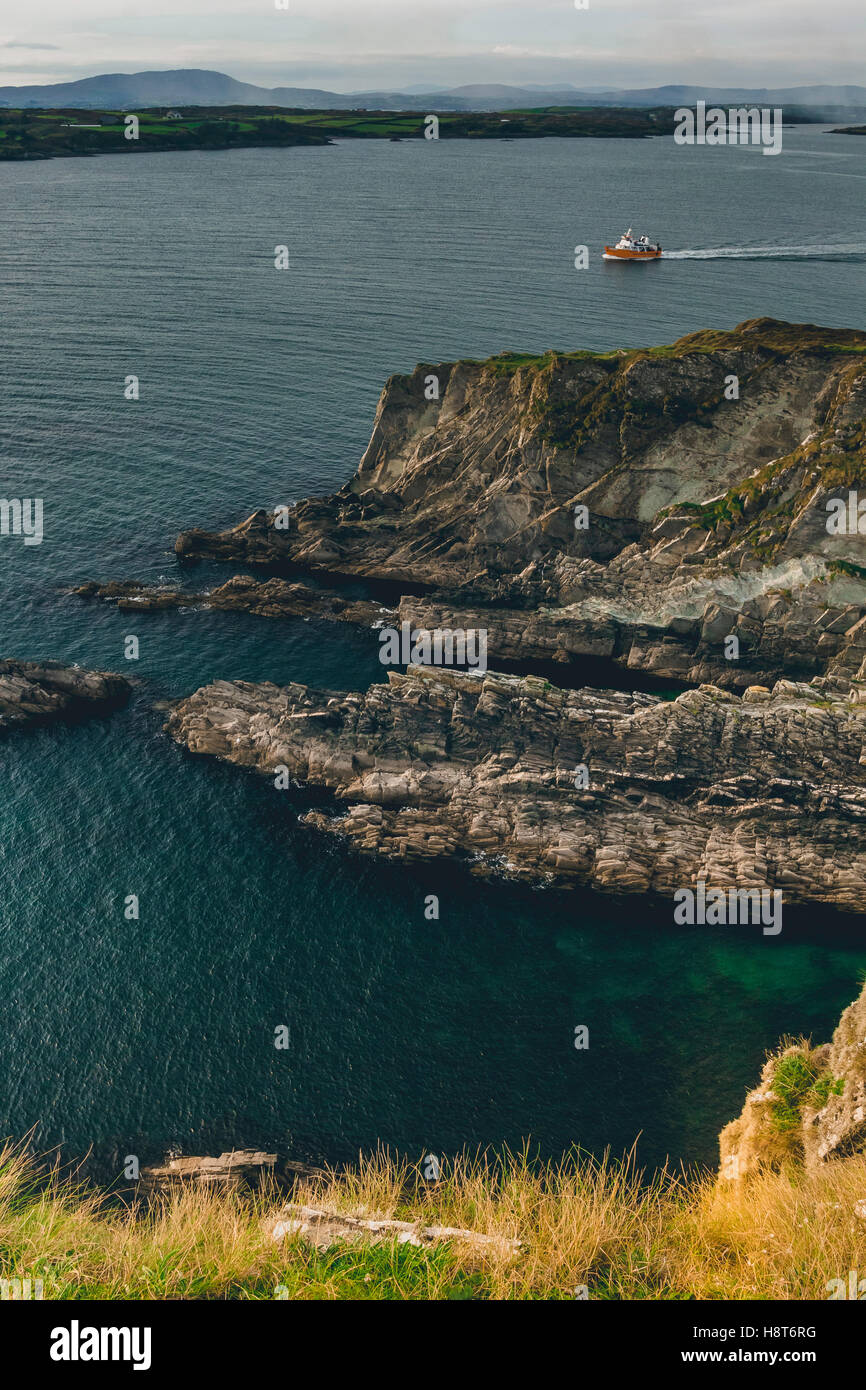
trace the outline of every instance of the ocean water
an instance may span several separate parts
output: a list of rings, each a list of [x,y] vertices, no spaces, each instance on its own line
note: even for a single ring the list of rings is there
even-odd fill
[[[39,547],[0,537],[0,654],[125,670],[137,683],[130,709],[103,721],[9,737],[0,746],[6,794],[0,802],[0,1132],[92,1154],[106,1173],[126,1156],[266,1143],[298,1158],[346,1160],[379,1142],[416,1154],[531,1141],[543,1152],[637,1148],[642,1161],[713,1162],[717,1137],[781,1033],[826,1035],[862,980],[866,951],[863,923],[817,909],[786,916],[782,937],[764,939],[756,929],[674,928],[669,904],[481,885],[453,867],[402,868],[354,858],[296,824],[307,798],[182,753],[163,736],[157,703],[220,676],[361,688],[382,677],[373,635],[321,623],[195,613],[125,615],[69,597],[67,587],[90,578],[176,578],[199,586],[231,572],[214,566],[178,574],[171,545],[182,527],[230,525],[256,508],[333,490],[350,476],[365,446],[383,380],[416,364],[515,349],[634,347],[762,315],[841,326],[864,327],[866,141],[804,126],[785,133],[785,152],[676,148],[672,141],[343,142],[332,148],[125,156],[0,165],[0,494],[45,499],[45,538]],[[663,241],[666,258],[639,268],[601,261],[600,247],[631,224]],[[573,269],[574,246],[591,247],[590,270]],[[140,637],[140,661],[123,660],[126,634]],[[140,896],[140,921],[124,920],[123,898]],[[274,246],[289,246],[290,270],[273,269]],[[439,895],[440,920],[424,919],[426,894]],[[140,400],[123,399],[128,374],[140,377]],[[590,1028],[589,1050],[573,1047],[578,1024]],[[277,1026],[288,1026],[290,1047],[274,1049]]]

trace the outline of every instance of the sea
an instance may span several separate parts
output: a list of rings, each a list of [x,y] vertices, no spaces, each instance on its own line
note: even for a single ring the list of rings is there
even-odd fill
[[[126,1161],[261,1145],[298,1160],[345,1163],[380,1146],[413,1157],[527,1147],[541,1158],[634,1151],[639,1165],[714,1163],[718,1138],[782,1034],[827,1038],[866,969],[865,921],[824,909],[788,910],[780,937],[747,927],[675,927],[668,902],[479,882],[455,865],[399,866],[357,857],[297,823],[309,796],[181,751],[162,733],[162,704],[220,676],[360,690],[383,678],[375,633],[321,622],[186,611],[131,615],[68,593],[89,578],[216,584],[237,567],[178,570],[172,544],[181,528],[231,526],[255,510],[338,489],[358,466],[386,378],[425,363],[511,351],[636,348],[761,316],[866,328],[866,139],[812,125],[787,128],[778,157],[752,147],[676,147],[672,138],[339,142],[329,147],[121,155],[0,164],[0,493],[44,500],[43,543],[0,536],[0,655],[123,671],[135,684],[130,707],[105,719],[7,736],[0,744],[0,1133],[115,1175]],[[664,244],[663,260],[639,267],[603,261],[600,250],[630,225]],[[580,245],[590,248],[588,269],[574,267]],[[428,895],[439,898],[438,920],[424,914]],[[130,894],[139,899],[139,919],[124,915]],[[288,269],[274,268],[278,246],[287,247]]]

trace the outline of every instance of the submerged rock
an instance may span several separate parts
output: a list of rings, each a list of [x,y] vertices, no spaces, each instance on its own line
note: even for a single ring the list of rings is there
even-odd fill
[[[863,707],[850,699],[861,688],[844,679],[816,678],[807,684],[784,681],[748,700],[707,685],[669,700],[636,693],[558,689],[542,679],[414,666],[363,693],[320,692],[301,685],[217,681],[172,706],[165,728],[189,750],[332,793],[343,811],[308,811],[304,822],[363,851],[404,860],[457,859],[481,876],[504,875],[531,883],[587,884],[614,893],[665,894],[702,881],[721,888],[781,890],[785,902],[821,902],[859,913],[866,907],[866,728]]]

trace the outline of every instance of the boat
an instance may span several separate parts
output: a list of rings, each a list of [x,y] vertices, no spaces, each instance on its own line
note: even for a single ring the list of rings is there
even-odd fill
[[[642,261],[661,258],[662,248],[660,244],[651,243],[645,235],[636,236],[630,227],[614,246],[604,246],[604,258],[621,260]]]

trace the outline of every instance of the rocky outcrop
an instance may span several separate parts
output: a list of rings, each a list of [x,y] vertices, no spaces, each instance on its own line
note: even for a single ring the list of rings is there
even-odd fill
[[[747,1096],[742,1115],[725,1127],[720,1137],[721,1181],[735,1181],[792,1162],[814,1169],[831,1160],[866,1151],[866,986],[858,999],[844,1011],[831,1043],[814,1048],[807,1040],[784,1047],[766,1061],[759,1086]]]
[[[587,884],[615,893],[670,894],[701,881],[719,887],[780,889],[785,902],[818,901],[860,913],[866,902],[866,687],[838,677],[749,689],[741,698],[709,685],[671,699],[606,691],[562,691],[544,680],[412,666],[362,694],[341,694],[304,687],[217,681],[171,707],[166,728],[188,750],[331,793],[343,810],[307,812],[305,822],[357,849],[403,860],[454,858],[479,876],[502,874],[531,883]]]
[[[273,1174],[277,1158],[277,1154],[254,1150],[235,1150],[222,1153],[219,1157],[201,1156],[169,1156],[163,1165],[143,1168],[140,1177],[141,1187],[145,1190],[168,1192],[187,1186],[210,1188],[223,1191],[244,1186],[255,1186],[266,1176]]]
[[[299,581],[290,582],[274,577],[261,582],[250,575],[237,575],[210,590],[194,592],[165,585],[150,585],[134,581],[100,584],[92,582],[76,587],[72,592],[85,599],[99,598],[111,602],[124,611],[161,611],[180,608],[247,612],[270,618],[313,617],[370,626],[386,618],[394,619],[395,612],[375,602],[348,598],[332,590],[312,587]]]
[[[818,1086],[818,1099],[825,1102],[817,1106],[813,1095],[813,1106],[803,1115],[803,1143],[807,1163],[821,1163],[828,1159],[866,1150],[866,988],[860,997],[844,1011],[829,1047],[822,1050],[822,1068]]]
[[[412,631],[443,629],[486,632],[489,658],[500,664],[528,668],[532,663],[551,662],[561,666],[563,683],[580,674],[585,657],[598,658],[623,666],[624,674],[670,684],[715,683],[739,692],[754,684],[773,683],[783,671],[806,677],[824,670],[866,680],[866,615],[857,604],[845,602],[844,591],[855,592],[844,578],[833,584],[816,579],[796,596],[783,590],[709,604],[699,618],[679,616],[663,627],[606,612],[593,616],[576,611],[457,605],[457,599],[436,601],[405,595],[392,608],[373,600],[349,599],[337,592],[298,581],[238,575],[220,586],[200,592],[134,582],[88,583],[73,591],[83,598],[102,598],[127,611],[159,611],[168,609],[238,611],[269,618],[313,617],[371,628],[409,624]],[[735,658],[723,655],[730,635],[739,643]]]
[[[730,689],[827,674],[866,680],[866,334],[759,319],[727,332],[693,333],[669,347],[605,353],[502,354],[487,361],[424,365],[388,381],[379,403],[370,443],[356,473],[337,494],[254,514],[228,532],[186,531],[175,544],[182,561],[212,559],[322,577],[329,575],[392,584],[399,619],[420,626],[486,630],[489,664],[554,662],[579,668],[582,658],[600,656],[642,676],[680,683],[712,682]],[[208,605],[283,617],[317,607],[323,616],[368,623],[366,608],[242,578],[207,594]],[[863,528],[828,529],[830,502],[858,505],[857,486],[864,491]],[[163,590],[117,597],[149,607],[178,604]]]
[[[391,377],[380,399],[370,444],[354,477],[334,497],[306,500],[271,516],[259,510],[229,533],[185,532],[177,540],[178,555],[275,563],[290,560],[316,570],[422,583],[449,593],[469,588],[496,602],[509,592],[531,601],[543,593],[557,600],[568,576],[539,572],[560,557],[606,563],[631,543],[648,538],[660,513],[681,503],[701,515],[709,497],[718,497],[790,456],[814,435],[802,464],[815,468],[827,452],[842,466],[860,451],[866,334],[756,320],[728,333],[694,333],[668,348],[606,353],[550,353],[537,358],[506,354],[488,361],[419,365],[411,375]],[[669,534],[658,575],[670,577],[684,553],[694,553],[696,536],[672,546]],[[575,529],[577,505],[588,507],[589,526]],[[785,519],[778,516],[774,539],[780,540]],[[733,378],[738,399],[725,399]],[[763,511],[754,497],[751,512]]]
[[[825,672],[866,680],[866,606],[850,601],[858,590],[844,579],[837,583],[818,578],[796,591],[777,589],[748,596],[747,585],[715,586],[708,600],[702,584],[697,613],[684,593],[678,611],[663,614],[633,607],[630,612],[624,601],[607,606],[596,598],[572,609],[481,607],[462,608],[447,602],[402,597],[396,616],[414,629],[449,628],[486,631],[489,662],[550,661],[579,673],[584,657],[603,658],[623,668],[623,679],[645,677],[668,684],[712,684],[741,693],[752,685],[773,684],[783,673],[802,679]],[[652,593],[649,577],[643,593]]]
[[[84,717],[118,708],[127,701],[131,693],[131,683],[122,676],[67,666],[54,662],[23,662],[3,659],[0,663],[0,732]]]
[[[755,320],[729,333],[694,333],[667,349],[601,354],[583,352],[423,366],[388,382],[379,404],[371,442],[356,474],[335,497],[309,500],[270,516],[261,509],[229,533],[185,532],[177,541],[178,556],[304,567],[309,571],[383,579],[437,591],[432,602],[403,599],[399,615],[421,626],[486,627],[490,661],[551,659],[566,663],[601,654],[628,668],[665,679],[714,682],[736,690],[787,675],[866,674],[866,535],[829,533],[827,503],[866,482],[866,334]]]

